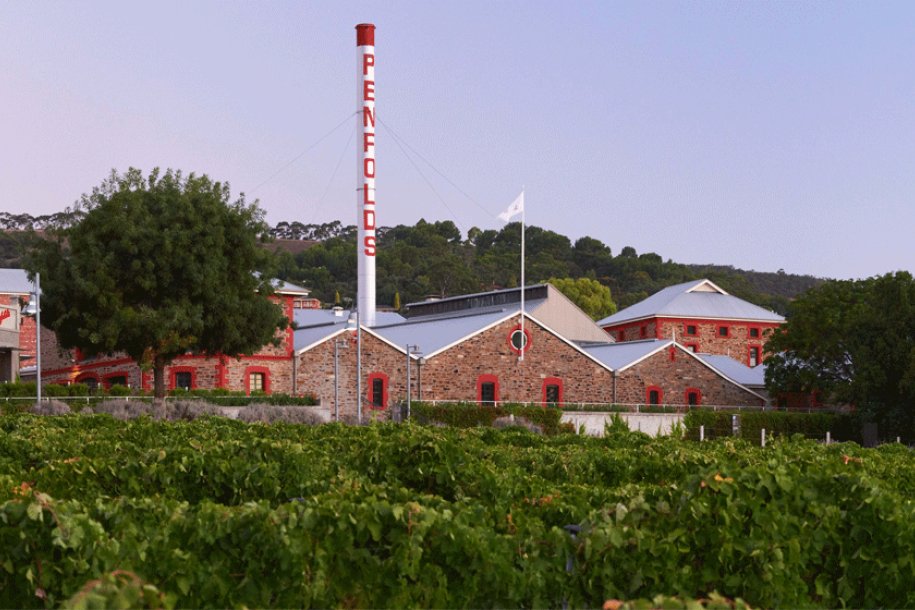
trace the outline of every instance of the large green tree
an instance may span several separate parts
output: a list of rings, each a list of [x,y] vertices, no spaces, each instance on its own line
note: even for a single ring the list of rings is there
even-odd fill
[[[772,392],[818,392],[830,402],[853,404],[865,415],[892,429],[915,425],[915,279],[906,271],[862,280],[826,282],[810,290],[791,303],[787,323],[767,342],[767,350],[773,354],[766,362],[767,385]]]
[[[247,204],[243,196],[231,202],[229,186],[200,175],[154,170],[146,177],[133,167],[123,174],[114,173],[76,205],[85,213],[75,224],[51,230],[27,258],[27,270],[42,273],[42,322],[55,331],[62,348],[77,348],[87,356],[125,352],[142,367],[154,370],[155,395],[160,398],[165,394],[164,369],[176,357],[187,352],[233,356],[253,351],[274,340],[277,330],[286,325],[281,309],[267,298],[273,291],[265,273],[271,254],[259,245],[269,229],[257,204]]]
[[[612,298],[610,289],[596,280],[588,278],[551,278],[547,281],[558,289],[590,316],[596,320],[611,315],[617,311],[617,307]]]

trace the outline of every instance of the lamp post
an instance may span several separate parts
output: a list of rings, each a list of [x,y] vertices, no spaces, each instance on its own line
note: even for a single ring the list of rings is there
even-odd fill
[[[30,317],[34,316],[36,321],[36,392],[37,402],[41,402],[41,393],[42,389],[41,374],[41,337],[40,330],[41,326],[40,317],[40,273],[35,273],[35,291],[30,293],[31,297],[29,302],[23,310],[23,315]]]
[[[345,340],[335,339],[334,342],[334,417],[335,421],[339,422],[339,401],[338,378],[338,352],[339,348],[348,348],[348,342]]]
[[[408,421],[410,419],[411,411],[411,353],[417,355],[422,355],[415,350],[419,350],[419,345],[413,345],[407,344],[406,347],[406,417]]]

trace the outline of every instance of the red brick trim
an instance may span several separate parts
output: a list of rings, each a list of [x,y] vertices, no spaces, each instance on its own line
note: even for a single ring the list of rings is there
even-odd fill
[[[367,384],[367,388],[366,403],[370,409],[381,410],[386,409],[388,405],[389,376],[381,372],[373,372],[368,375]],[[380,407],[372,404],[373,392],[373,383],[376,379],[380,379],[382,382],[382,403]]]
[[[543,380],[542,387],[542,406],[545,407],[549,406],[547,399],[547,386],[554,385],[558,386],[558,404],[561,405],[564,401],[564,388],[562,379],[557,377],[547,377]]]
[[[478,377],[476,383],[477,402],[482,405],[483,404],[482,391],[482,387],[484,383],[494,383],[494,400],[497,404],[500,399],[499,388],[499,380],[496,375],[488,374],[483,374]]]
[[[509,347],[513,352],[519,354],[523,352],[527,354],[532,344],[532,338],[528,328],[524,328],[523,332],[525,336],[526,340],[523,348],[519,350],[513,345],[512,338],[515,332],[521,330],[521,325],[519,324],[510,329],[507,339]]]
[[[696,403],[697,406],[702,404],[702,394],[701,389],[693,387],[687,387],[684,393],[684,403],[689,406],[690,404],[689,398],[691,394],[696,394],[697,398]]]
[[[663,390],[658,386],[647,386],[645,393],[645,404],[651,405],[652,404],[663,404]],[[658,403],[652,403],[650,399],[651,392],[656,391],[658,394]]]
[[[168,374],[168,389],[172,390],[176,389],[176,373],[190,373],[191,377],[191,385],[190,389],[196,389],[196,368],[192,366],[175,366],[169,367]]]
[[[244,378],[246,395],[250,396],[251,392],[250,383],[250,374],[255,373],[259,373],[263,374],[264,381],[263,384],[263,390],[265,394],[270,394],[270,387],[271,381],[269,368],[261,366],[247,366],[244,371]]]

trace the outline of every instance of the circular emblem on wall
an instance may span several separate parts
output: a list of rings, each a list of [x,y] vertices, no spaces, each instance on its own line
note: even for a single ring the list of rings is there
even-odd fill
[[[511,330],[508,340],[510,348],[517,353],[526,353],[529,349],[531,345],[531,337],[528,329],[526,328],[522,331],[521,326],[519,325]]]

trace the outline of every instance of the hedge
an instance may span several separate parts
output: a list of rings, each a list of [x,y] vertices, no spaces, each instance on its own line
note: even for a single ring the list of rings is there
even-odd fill
[[[435,404],[413,401],[411,405],[411,417],[421,424],[436,422],[459,428],[488,427],[498,418],[510,415],[524,418],[541,427],[545,434],[554,435],[560,431],[561,410],[557,408],[518,404],[501,404],[497,406],[482,406],[476,403],[461,403]]]
[[[825,439],[827,431],[835,441],[848,441],[861,442],[861,422],[854,414],[817,413],[798,413],[779,411],[758,411],[748,412],[726,411],[713,411],[701,409],[692,409],[686,413],[684,421],[688,439],[699,440],[699,427],[704,426],[705,439],[712,439],[733,435],[733,417],[737,415],[740,437],[756,444],[761,438],[761,430],[765,428],[768,436],[800,434],[810,439]]]

